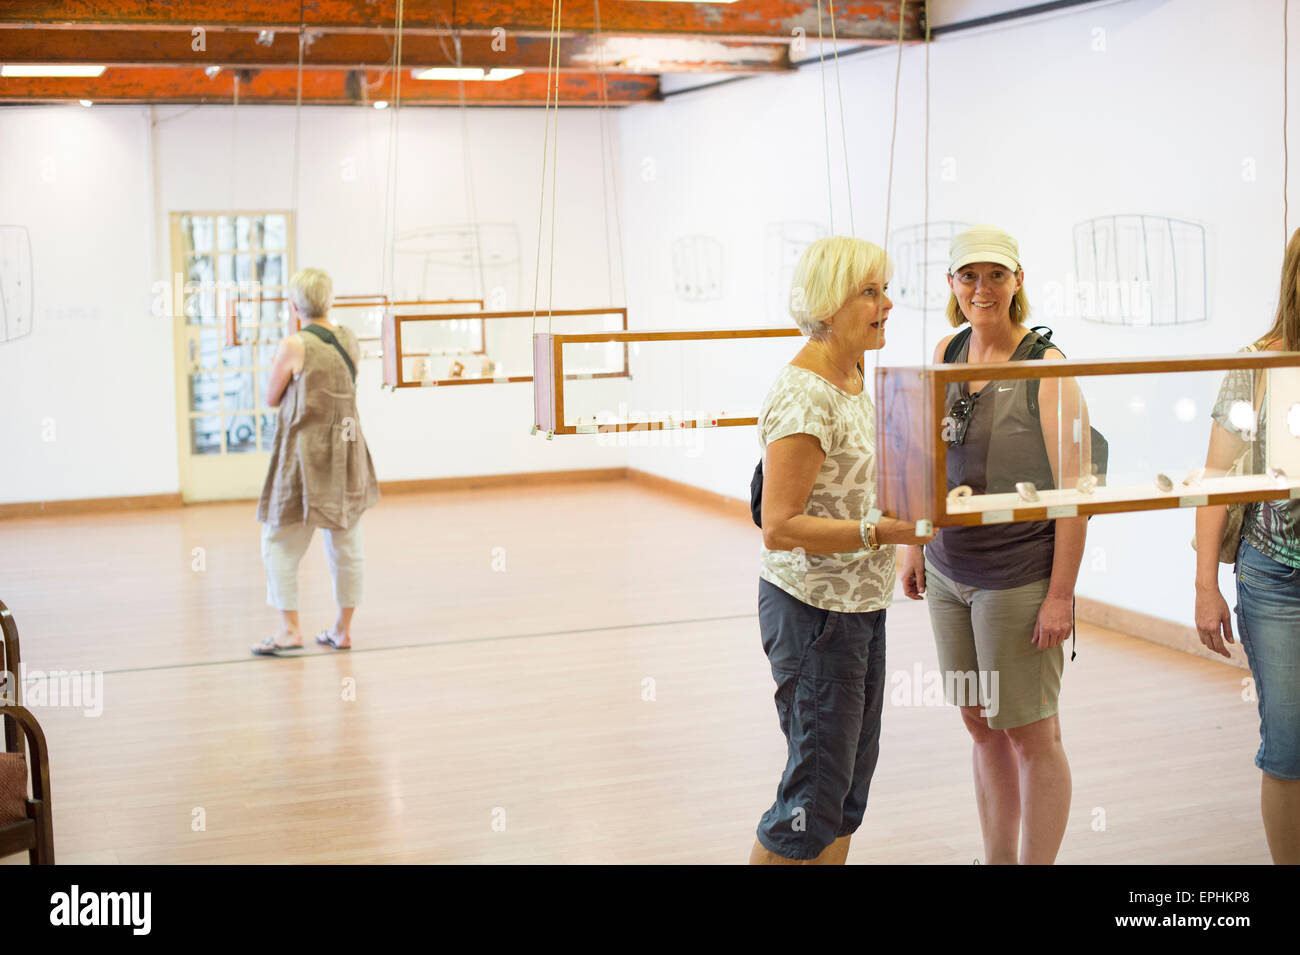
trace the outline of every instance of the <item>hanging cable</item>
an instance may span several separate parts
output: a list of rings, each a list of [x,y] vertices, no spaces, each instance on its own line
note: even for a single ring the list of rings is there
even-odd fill
[[[477,213],[476,195],[473,177],[464,81],[462,76],[458,81],[459,112],[461,124],[462,158],[464,176],[466,184],[467,212],[474,241],[477,285],[477,297],[484,302],[484,310],[486,310],[487,290],[483,259],[482,243]],[[461,34],[452,21],[450,25],[452,29],[456,64],[458,70],[464,71]]]
[[[824,49],[821,0],[817,1],[819,57],[823,111],[828,195],[828,209],[830,233],[834,235],[833,200],[833,192],[830,153],[829,124],[825,78]]]
[[[924,128],[922,169],[923,173],[923,234],[922,255],[918,258],[922,264],[922,319],[921,332],[922,352],[921,361],[923,365],[929,362],[927,334],[928,316],[928,270],[925,266],[928,254],[929,187],[930,183],[929,162],[930,108],[930,47],[931,39],[929,5],[930,0],[925,0],[924,14],[926,21],[924,64]]]
[[[292,184],[292,208],[296,220],[299,204],[300,154],[301,130],[301,116],[303,93],[303,78],[305,37],[305,23],[304,14],[305,0],[300,0],[300,22],[298,38],[297,90],[296,94]]]
[[[399,298],[395,285],[395,253],[397,225],[396,220],[398,152],[398,112],[400,108],[402,48],[403,40],[404,0],[397,0],[395,20],[395,39],[393,51],[392,98],[389,104],[390,113],[385,213],[385,253],[384,257],[385,279],[385,290],[393,301]]]
[[[892,185],[898,112],[899,90],[899,80],[901,73],[901,64],[904,41],[904,34],[907,0],[901,0],[899,18],[900,22],[894,91],[893,116],[891,131],[889,169],[887,183],[884,247],[888,250],[889,236],[889,229],[892,194]]]
[[[850,223],[850,234],[856,236],[851,185],[851,176],[847,146],[846,127],[844,116],[842,89],[840,79],[838,48],[833,0],[829,0],[829,5],[837,95],[839,107],[841,124],[841,133],[846,179],[846,185]]]
[[[537,236],[533,305],[533,323],[532,332],[536,334],[540,276],[540,263],[545,209],[547,154],[549,139],[552,85],[558,76],[558,70],[553,68],[553,63],[557,63],[555,54],[558,37],[557,0],[552,0],[552,14],[548,53],[547,90],[543,116],[544,124],[544,133],[542,157],[541,184],[539,194],[539,218]],[[558,93],[556,110],[558,113]]]
[[[611,305],[618,301],[626,302],[626,286],[625,263],[621,228],[620,195],[618,180],[618,164],[614,155],[612,138],[609,134],[609,118],[607,96],[607,83],[599,0],[594,0],[595,32],[598,49],[598,70],[601,100],[600,115],[602,178],[607,255],[609,299]],[[620,286],[620,298],[614,298],[612,279],[612,263],[609,258],[610,243],[609,238],[609,193],[613,193],[615,239],[617,244]],[[612,170],[608,176],[609,186],[605,186],[607,169],[611,166]]]
[[[553,302],[555,248],[555,226],[557,210],[558,172],[558,148],[559,86],[560,31],[562,23],[562,0],[557,0],[557,14],[555,32],[555,88],[554,131],[552,138],[552,158],[551,162],[552,174],[550,269],[548,293],[548,333],[551,333]]]

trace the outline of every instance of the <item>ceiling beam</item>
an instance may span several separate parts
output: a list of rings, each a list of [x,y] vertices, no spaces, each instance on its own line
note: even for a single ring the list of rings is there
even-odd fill
[[[291,0],[123,0],[25,0],[20,4],[0,6],[0,27],[40,26],[82,28],[92,24],[126,29],[215,30],[222,29],[296,31],[301,21],[308,29],[328,33],[392,33],[398,0],[306,0],[305,6]],[[665,36],[790,42],[801,34],[809,41],[818,34],[817,4],[784,0],[746,0],[736,4],[640,2],[636,0],[607,0],[599,9],[600,33],[627,36]],[[403,37],[446,34],[479,35],[549,36],[552,31],[552,4],[547,0],[457,0],[454,4],[409,0],[403,7]],[[898,39],[901,0],[842,0],[836,6],[836,35],[844,41],[888,43]],[[565,35],[596,33],[597,6],[593,0],[572,0],[564,6],[561,28]],[[921,12],[924,4],[916,0],[907,5],[903,39],[921,40]],[[831,33],[827,3],[822,28],[827,37]]]
[[[173,30],[76,30],[37,28],[0,30],[0,63],[97,64],[112,66],[159,66],[189,68],[214,66],[265,69],[298,68],[298,31],[278,32],[268,46],[257,42],[257,33],[221,30],[207,33],[202,50],[193,50],[190,34]],[[582,37],[561,41],[559,70],[581,72],[705,72],[756,73],[790,71],[789,44],[753,44],[692,38]],[[304,69],[343,69],[386,66],[394,56],[391,39],[379,34],[310,34],[303,56]],[[525,36],[490,37],[477,35],[460,38],[460,65],[488,69],[496,67],[547,71],[551,53],[549,39]],[[451,36],[403,36],[402,63],[411,68],[457,65],[456,41]]]
[[[225,71],[210,79],[201,69],[143,68],[108,71],[97,79],[65,78],[0,78],[0,103],[42,103],[90,100],[96,103],[230,104],[234,101],[236,73],[240,74],[239,104],[295,104],[298,88],[297,70]],[[459,105],[462,85],[467,106],[541,106],[546,105],[548,76],[536,72],[497,82],[418,81],[402,79],[400,106]],[[304,105],[362,105],[392,98],[393,85],[391,70],[345,71],[315,70],[302,73]],[[558,77],[560,104],[568,106],[601,106],[603,81],[607,105],[625,105],[659,100],[658,77],[631,75],[602,77],[593,73],[566,73]]]

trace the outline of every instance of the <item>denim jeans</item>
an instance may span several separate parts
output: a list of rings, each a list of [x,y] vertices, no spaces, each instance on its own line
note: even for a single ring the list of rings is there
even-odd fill
[[[1238,601],[1236,609],[1242,646],[1246,652],[1254,680],[1261,722],[1261,743],[1255,762],[1261,770],[1276,778],[1287,780],[1300,779],[1300,570],[1277,562],[1243,541],[1239,548],[1236,569]]]

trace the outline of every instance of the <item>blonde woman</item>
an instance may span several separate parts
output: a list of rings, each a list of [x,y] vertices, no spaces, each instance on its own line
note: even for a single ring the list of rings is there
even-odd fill
[[[884,518],[873,524],[867,518],[875,503],[875,423],[873,406],[860,371],[865,352],[882,348],[891,304],[886,292],[891,266],[882,249],[866,241],[837,237],[815,241],[800,257],[793,280],[791,312],[808,341],[773,383],[759,414],[759,440],[764,449],[759,617],[762,642],[777,686],[775,701],[788,759],[774,801],[759,824],[750,864],[843,864],[852,835],[861,825],[878,753],[885,673],[885,614],[894,590],[894,544],[916,542],[912,525]]]
[[[972,740],[977,804],[987,864],[1046,864],[1054,862],[1067,825],[1072,779],[1061,739],[1058,703],[1064,660],[1063,644],[1072,631],[1074,590],[1086,538],[1086,517],[1048,521],[941,529],[931,544],[906,549],[901,574],[905,597],[920,599],[926,594],[944,682]],[[1078,475],[1091,450],[1060,439],[1057,414],[1038,414],[1025,380],[970,382],[949,386],[950,445],[947,451],[948,487],[969,486],[976,494],[1014,491],[1015,482],[1031,480],[1040,489],[1060,486],[1062,475]],[[1017,241],[1002,229],[980,225],[953,238],[950,251],[948,320],[954,328],[969,323],[969,329],[940,341],[933,361],[984,363],[1065,357],[1026,325],[1029,309]],[[1086,411],[1071,379],[1044,379],[1036,407],[1054,409],[1062,402],[1061,420],[1081,419],[1087,436]]]
[[[355,395],[355,372],[361,353],[356,337],[349,329],[331,324],[328,317],[333,300],[332,280],[324,271],[309,269],[294,274],[287,292],[293,316],[302,323],[302,331],[282,340],[274,358],[267,389],[267,404],[279,409],[269,468],[258,506],[257,519],[263,523],[262,550],[268,585],[268,602],[281,612],[281,630],[252,648],[254,655],[271,655],[303,649],[299,620],[297,570],[316,528],[322,528],[339,612],[333,627],[319,632],[316,643],[338,650],[351,648],[351,620],[361,597],[363,563],[360,524],[362,513],[380,498],[371,457],[361,430]]]
[[[1300,864],[1300,500],[1281,499],[1250,504],[1246,507],[1236,559],[1237,610],[1240,639],[1254,678],[1260,718],[1261,742],[1254,761],[1261,772],[1261,810],[1268,847],[1275,864]],[[1218,557],[1227,519],[1226,505],[1198,507],[1196,521],[1197,556],[1195,619],[1201,642],[1226,657],[1233,641],[1231,616],[1218,584]],[[1232,407],[1239,402],[1259,407],[1253,471],[1260,471],[1266,458],[1267,402],[1254,386],[1252,372],[1229,372],[1216,402],[1206,472],[1224,474],[1250,444]],[[1284,259],[1278,306],[1272,328],[1255,344],[1257,350],[1300,352],[1300,233],[1299,229],[1289,240]],[[1267,388],[1267,376],[1260,376],[1260,388]]]

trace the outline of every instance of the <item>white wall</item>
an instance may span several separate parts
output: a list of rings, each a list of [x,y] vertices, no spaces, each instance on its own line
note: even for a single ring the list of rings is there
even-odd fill
[[[1051,325],[1069,357],[1190,354],[1235,350],[1267,329],[1275,303],[1284,236],[1281,209],[1282,54],[1279,21],[1233,15],[1214,0],[1132,0],[942,39],[930,51],[930,220],[992,221],[1010,230],[1020,241],[1035,320]],[[767,277],[761,242],[765,225],[783,220],[829,220],[820,70],[813,66],[792,77],[766,77],[675,97],[662,105],[635,107],[622,115],[629,261],[639,264],[630,280],[629,309],[665,325],[776,325],[759,294]],[[1048,307],[1047,288],[1073,280],[1073,224],[1090,217],[1119,213],[1164,215],[1201,222],[1207,229],[1208,321],[1176,328],[1105,328]],[[1192,511],[1107,516],[1092,522],[1079,593],[1184,623],[1192,622]],[[884,234],[895,52],[886,49],[840,62],[856,235],[880,242]],[[629,465],[743,499],[759,451],[751,428],[738,433],[706,432],[694,450],[632,449]],[[890,228],[923,221],[924,49],[904,51]],[[713,234],[726,248],[725,299],[706,305],[674,302],[668,249],[675,236]],[[880,364],[911,365],[927,361],[936,341],[950,329],[934,312],[923,330],[921,313],[897,307]],[[836,233],[850,231],[833,65],[826,69]],[[1121,454],[1146,441],[1154,426],[1110,418],[1106,424]],[[737,346],[721,375],[746,374],[764,356]],[[1197,394],[1201,430],[1212,384],[1202,383]],[[1244,160],[1252,160],[1255,179],[1243,177]],[[1203,443],[1187,452],[1189,460],[1203,454]]]
[[[5,408],[0,424],[5,463],[0,469],[0,502],[164,493],[177,490],[176,435],[171,325],[150,315],[150,287],[152,279],[151,188],[146,121],[139,109],[86,109],[74,106],[0,109],[0,225],[24,225],[30,232],[35,314],[29,335],[0,344],[0,380]]]
[[[0,379],[10,413],[0,419],[0,439],[10,451],[9,466],[0,470],[0,501],[11,502],[176,492],[178,483],[171,321],[150,315],[152,283],[170,273],[167,215],[172,211],[292,207],[294,109],[271,107],[161,109],[152,148],[147,108],[73,106],[0,110],[0,224],[23,224],[31,229],[36,311],[32,334],[0,345]],[[362,422],[381,480],[623,466],[625,453],[586,437],[550,441],[530,437],[532,389],[524,384],[380,392],[378,361],[363,363],[359,379]],[[304,108],[296,263],[328,269],[340,293],[384,288],[385,197],[391,115],[366,108]],[[519,230],[520,285],[508,300],[492,303],[506,309],[531,306],[537,241],[543,114],[542,110],[472,110],[466,115],[479,223],[511,223]],[[560,116],[554,307],[610,306],[605,251],[599,118],[595,111],[573,110]],[[470,222],[463,166],[462,116],[456,110],[412,109],[399,113],[396,231]],[[544,274],[549,269],[549,207],[541,257]]]

